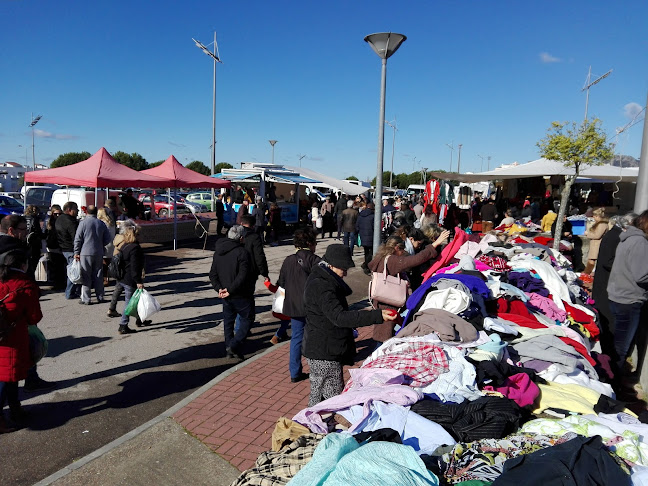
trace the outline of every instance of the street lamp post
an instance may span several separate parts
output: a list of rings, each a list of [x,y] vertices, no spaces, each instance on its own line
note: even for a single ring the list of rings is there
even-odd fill
[[[211,175],[215,176],[216,154],[216,66],[218,62],[222,63],[219,57],[219,55],[216,37],[216,32],[214,32],[214,51],[213,53],[204,45],[199,41],[192,39],[195,43],[202,51],[213,59],[213,127],[212,140],[211,163]],[[212,187],[211,194],[211,210],[214,211],[215,197],[215,191]]]
[[[483,156],[479,154],[477,156],[481,159],[480,172],[484,171],[483,170],[483,163],[485,156]]]
[[[457,173],[461,173],[460,171],[461,155],[462,144],[458,144],[458,160]]]
[[[270,145],[271,143],[272,149],[272,164],[274,164],[274,147],[277,142],[277,140],[269,140]],[[301,163],[301,158],[300,160],[300,165]]]
[[[450,170],[448,171],[452,172],[453,160],[454,144],[453,140],[450,144],[446,144],[450,149]]]
[[[382,60],[381,87],[379,118],[377,167],[375,198],[377,205],[374,220],[373,250],[374,256],[380,246],[381,236],[381,226],[382,218],[381,207],[383,183],[383,166],[385,111],[386,77],[386,73],[387,59],[393,55],[400,46],[407,39],[404,35],[390,32],[388,33],[377,33],[366,36],[364,39]]]
[[[31,115],[31,122],[29,126],[32,130],[32,153],[33,171],[35,171],[35,144],[34,131],[34,127],[39,121],[42,117],[43,116],[39,115],[34,118],[33,113]]]
[[[302,159],[305,158],[306,155],[300,154],[298,154],[299,162],[300,169],[302,166]]]
[[[393,129],[393,135],[392,148],[391,161],[390,182],[389,187],[392,188],[393,186],[393,174],[394,160],[395,138],[396,131],[397,131],[396,121],[394,118],[394,122],[385,121],[385,123]]]

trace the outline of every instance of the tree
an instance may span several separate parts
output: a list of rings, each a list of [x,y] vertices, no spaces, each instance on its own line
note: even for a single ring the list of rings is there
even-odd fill
[[[197,161],[193,161],[186,165],[186,168],[190,169],[196,172],[207,176],[211,175],[211,171],[203,162],[199,161],[195,160]]]
[[[74,152],[66,153],[61,155],[57,158],[50,164],[50,168],[56,168],[70,165],[86,160],[91,157],[91,153],[85,151],[83,152]]]
[[[166,160],[162,160],[152,163],[149,164],[149,168],[153,168],[158,166],[164,163],[165,161]]]
[[[219,173],[223,170],[221,169],[229,169],[234,168],[232,165],[226,162],[222,162],[215,165],[215,173]]]
[[[600,128],[601,121],[597,119],[586,120],[581,124],[563,122],[553,122],[547,131],[547,135],[537,143],[541,156],[547,159],[562,162],[565,167],[574,169],[574,173],[565,177],[565,184],[562,189],[560,210],[556,222],[556,230],[554,236],[553,249],[558,250],[562,232],[563,222],[567,209],[569,197],[573,184],[584,168],[595,165],[601,165],[606,160],[611,158],[613,154],[611,147],[607,144],[607,138],[605,134]]]
[[[118,151],[113,154],[113,158],[118,162],[132,169],[139,171],[144,170],[149,168],[149,165],[145,159],[140,154],[136,153],[129,154],[122,151]]]
[[[357,181],[358,181],[360,180],[356,177],[352,175],[352,176],[347,177],[346,180]]]

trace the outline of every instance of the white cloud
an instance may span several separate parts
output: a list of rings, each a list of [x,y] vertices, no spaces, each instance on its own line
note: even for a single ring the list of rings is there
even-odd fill
[[[643,107],[639,104],[635,102],[630,102],[632,103],[627,103],[624,107],[624,116],[629,119],[632,120],[642,111]]]
[[[539,54],[539,55],[541,62],[546,63],[557,63],[562,61],[561,59],[554,56],[553,56],[547,52],[543,52]]]
[[[56,134],[42,130],[38,129],[34,129],[34,133],[36,137],[43,138],[53,139],[58,140],[74,140],[80,138],[76,135],[60,134]]]

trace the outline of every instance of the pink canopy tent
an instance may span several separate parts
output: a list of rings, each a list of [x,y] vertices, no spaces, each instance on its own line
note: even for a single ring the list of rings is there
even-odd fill
[[[193,188],[231,188],[231,182],[226,180],[207,176],[198,173],[180,164],[172,154],[165,162],[158,166],[141,172],[143,174],[163,178],[173,183],[169,186],[164,187],[174,187],[178,188],[182,187]]]
[[[110,188],[131,186],[140,187],[163,188],[169,187],[173,182],[164,178],[134,170],[119,163],[103,147],[88,159],[71,165],[57,168],[25,173],[25,181],[35,183],[50,183],[64,185],[77,185],[75,186]]]

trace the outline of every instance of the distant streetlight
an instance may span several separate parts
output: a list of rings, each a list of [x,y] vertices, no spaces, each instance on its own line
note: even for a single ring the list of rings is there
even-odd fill
[[[272,164],[274,164],[274,147],[277,142],[277,140],[269,140],[270,145],[271,143],[272,149]],[[301,160],[300,158],[300,162],[301,164]]]
[[[480,172],[484,171],[483,170],[483,163],[485,156],[479,155],[481,154],[477,154],[477,156],[481,159]]]
[[[458,160],[457,173],[461,174],[460,170],[461,158],[461,152],[462,144],[458,144]]]
[[[215,176],[216,144],[216,66],[218,62],[223,63],[220,59],[218,49],[216,37],[216,32],[214,32],[214,51],[213,53],[204,45],[199,41],[192,38],[197,47],[201,49],[202,51],[213,59],[213,128],[211,149],[211,175]],[[212,187],[211,194],[211,210],[214,211],[215,197],[215,191]]]
[[[487,159],[487,168],[488,172],[490,170],[490,166],[491,156],[488,156]]]
[[[299,161],[299,165],[301,169],[302,163],[302,159],[306,157],[306,155],[298,154]]]
[[[446,144],[450,149],[450,170],[448,171],[452,172],[453,159],[454,145],[454,141],[453,141],[449,144],[446,143]]]
[[[389,187],[392,188],[393,180],[394,155],[395,143],[395,136],[397,129],[398,131],[396,124],[396,120],[395,118],[393,122],[385,121],[385,123],[393,129],[393,137],[392,150],[391,161],[390,182]]]
[[[33,171],[35,171],[35,146],[34,131],[34,127],[39,121],[42,117],[43,116],[39,115],[34,118],[33,113],[31,115],[31,122],[29,126],[32,130],[32,151]]]
[[[378,206],[375,212],[374,223],[373,248],[374,255],[378,250],[381,239],[381,232],[382,214],[380,209],[382,200],[383,178],[384,135],[385,115],[386,73],[387,59],[392,56],[406,39],[404,35],[390,32],[388,33],[377,33],[366,36],[364,39],[382,60],[381,87],[379,118],[377,169],[375,197]]]

